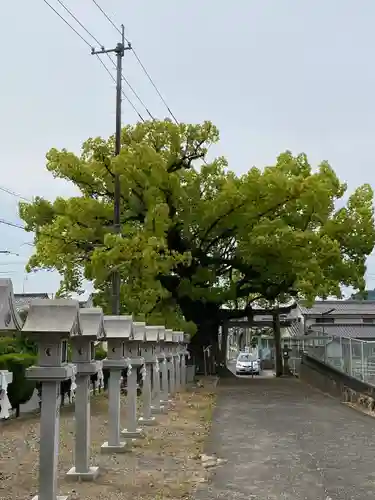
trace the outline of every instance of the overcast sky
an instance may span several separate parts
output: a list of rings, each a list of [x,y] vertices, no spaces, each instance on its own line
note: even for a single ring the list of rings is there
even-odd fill
[[[221,130],[221,144],[214,152],[228,156],[231,168],[240,174],[253,165],[272,164],[280,151],[306,152],[313,164],[327,159],[352,191],[359,183],[372,182],[374,174],[375,86],[374,54],[375,38],[374,22],[375,4],[373,0],[316,0],[312,2],[297,0],[235,0],[228,2],[213,0],[158,0],[128,1],[100,0],[101,4],[118,24],[124,23],[127,35],[174,113],[180,121],[195,122],[211,119]],[[51,199],[58,195],[74,194],[71,186],[53,179],[45,170],[45,153],[52,145],[78,151],[83,140],[90,136],[107,136],[114,131],[114,89],[113,82],[86,45],[40,0],[3,3],[0,21],[0,40],[2,63],[0,86],[1,154],[1,186],[12,189],[25,197],[41,195]],[[15,251],[21,256],[0,256],[0,277],[12,277],[16,292],[56,292],[59,279],[54,273],[38,273],[25,280],[24,266],[33,248],[23,244],[33,239],[24,231],[0,224],[1,250]],[[117,33],[90,0],[66,0],[66,4],[106,47],[113,47],[118,41]],[[124,57],[124,73],[154,115],[160,118],[167,116],[166,110],[130,51]],[[0,192],[0,217],[19,224],[16,198]],[[123,123],[135,123],[137,116],[129,105],[123,102]],[[368,285],[375,287],[375,260],[369,259]],[[48,1],[67,18],[56,0]],[[141,114],[146,114],[133,98]]]

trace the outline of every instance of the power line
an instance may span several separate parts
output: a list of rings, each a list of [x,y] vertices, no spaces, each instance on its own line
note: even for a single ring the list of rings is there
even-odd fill
[[[24,227],[22,225],[10,222],[3,219],[0,219],[0,224],[3,224],[12,227],[24,230],[26,231]]]
[[[82,240],[70,240],[62,236],[57,235],[44,232],[40,235],[46,236],[52,239],[58,239],[56,240],[62,241],[67,244],[85,245],[89,242]],[[7,226],[15,228],[20,229],[26,232],[31,232],[26,230],[26,229],[23,225],[11,222],[4,219],[0,218],[0,224],[7,225]],[[27,242],[23,244],[25,244],[31,246],[35,246],[31,243]],[[100,246],[105,246],[103,245],[97,245]]]
[[[115,29],[122,35],[122,33],[121,31],[112,20],[101,7],[97,2],[96,0],[92,0],[93,2],[100,11],[106,18]],[[124,39],[127,41],[129,40]]]
[[[132,102],[128,97],[124,91],[122,89],[122,94],[123,96],[131,106],[138,116],[142,122],[145,122],[145,120],[136,108],[134,104]],[[112,74],[110,70],[103,61],[97,53],[96,55],[99,61],[107,72],[113,81],[115,83],[116,83],[116,79],[115,78]]]
[[[128,86],[138,101],[145,110],[152,120],[155,120],[154,116],[152,115],[142,99],[140,97],[133,87],[124,75],[123,73],[121,74],[122,78]],[[114,67],[115,68],[116,68],[116,64],[112,57],[107,53],[108,54],[106,54],[109,59]],[[126,99],[130,102],[127,96]],[[134,105],[132,104],[133,109],[134,109]],[[137,114],[139,113],[136,110]]]
[[[74,14],[62,1],[63,0],[57,0],[58,2],[71,17],[75,20],[90,37],[100,46],[102,46],[102,45],[97,39],[81,22]]]
[[[57,0],[58,2],[63,8],[96,43],[103,49],[103,44],[91,33],[77,17],[64,3],[62,0]],[[68,21],[55,9],[50,4],[47,0],[42,0],[79,36],[90,48],[92,52],[93,48],[92,46]],[[122,75],[123,79],[135,96],[151,118],[154,119],[154,118],[138,94],[126,78]],[[123,95],[135,111],[140,118],[139,113],[124,91],[121,91]],[[108,53],[107,55],[116,68],[116,65]],[[101,59],[98,57],[99,60],[105,68],[105,66]],[[110,75],[112,79],[112,74],[109,72]],[[142,121],[146,121],[143,118]],[[108,68],[105,69],[108,71]]]
[[[63,2],[62,0],[57,0],[58,2],[64,9],[81,27],[100,47],[104,48],[103,44],[91,33],[77,17]],[[139,102],[144,108],[152,120],[154,118],[143,101],[140,97],[136,91],[124,75],[122,74],[123,79]],[[107,53],[107,57],[108,57],[115,68],[116,68],[116,64],[112,57]],[[129,99],[127,98],[127,99],[129,103]]]
[[[92,49],[92,45],[72,26],[53,6],[46,0],[43,0],[52,11],[54,11],[57,16],[74,32],[90,49]]]
[[[171,110],[166,101],[158,89],[152,78],[147,70],[141,61],[134,48],[132,48],[133,53],[144,72],[160,98],[163,103],[173,119],[178,126],[179,123],[177,119]]]
[[[31,200],[24,197],[20,195],[14,191],[10,190],[10,189],[3,186],[0,186],[0,191],[2,191],[19,199],[23,200],[27,202],[31,202]]]
[[[141,67],[150,82],[157,93],[159,97],[171,116],[178,126],[179,123],[173,112],[171,110],[155,83],[148,71],[133,47],[131,47],[131,51],[132,50],[137,61]],[[121,32],[114,22],[103,9],[96,0],[92,0],[93,2],[100,11],[114,28],[121,34]],[[130,44],[129,40],[125,38],[129,45]]]

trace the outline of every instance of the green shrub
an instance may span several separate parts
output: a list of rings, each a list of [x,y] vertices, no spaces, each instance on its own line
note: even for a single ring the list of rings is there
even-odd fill
[[[20,350],[19,339],[18,339],[14,337],[0,337],[0,356],[5,354],[16,353],[20,353]]]
[[[95,349],[95,360],[102,360],[106,358],[107,356],[107,351],[105,351],[99,344]]]
[[[7,370],[13,373],[13,381],[8,387],[8,395],[12,408],[16,410],[16,416],[19,416],[19,406],[29,401],[33,394],[36,386],[36,383],[27,379],[25,375],[26,369],[36,363],[36,358],[34,355],[26,353],[19,354],[15,353],[9,353],[7,354],[0,355],[0,370]]]
[[[37,354],[37,348],[35,344],[27,339],[20,336],[15,335],[11,337],[4,336],[6,337],[0,337],[0,355],[12,353],[17,353],[21,354],[22,353]]]

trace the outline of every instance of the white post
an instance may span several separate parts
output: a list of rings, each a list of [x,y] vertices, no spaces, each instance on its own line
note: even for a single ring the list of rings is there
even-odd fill
[[[340,345],[340,368],[344,373],[344,366],[343,349],[342,338],[340,335],[339,339]]]
[[[0,404],[1,408],[0,413],[0,419],[8,419],[10,416],[10,412],[12,408],[8,396],[8,384],[12,383],[13,377],[13,373],[6,370],[0,370]]]
[[[349,362],[350,371],[349,373],[351,377],[353,374],[352,357],[352,340],[353,339],[349,338]]]
[[[361,364],[362,380],[365,381],[365,369],[364,352],[364,343],[363,341],[359,341],[361,342]]]

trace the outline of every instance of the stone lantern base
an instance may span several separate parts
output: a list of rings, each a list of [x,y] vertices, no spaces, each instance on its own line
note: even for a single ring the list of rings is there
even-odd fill
[[[168,408],[162,405],[160,405],[160,407],[151,406],[151,413],[155,415],[163,414],[167,414],[168,412]]]
[[[173,400],[169,399],[167,400],[161,400],[160,402],[161,404],[166,410],[171,409],[171,408],[173,404]]]
[[[81,481],[94,481],[99,475],[99,467],[90,467],[88,471],[84,473],[80,472],[76,472],[76,468],[72,467],[66,474],[67,478],[69,478]]]
[[[147,426],[151,426],[156,425],[157,422],[155,417],[151,416],[150,418],[141,417],[138,419],[138,423]]]
[[[126,453],[131,451],[130,443],[123,441],[116,445],[109,445],[109,443],[105,441],[101,447],[101,454],[105,454]]]
[[[122,430],[121,432],[121,436],[126,438],[131,439],[144,438],[145,436],[143,429],[139,428],[138,428],[134,431],[129,431],[126,429]]]
[[[68,500],[69,497],[67,496],[58,496],[57,495],[56,500]],[[39,500],[39,496],[37,495],[33,497],[32,500]]]

